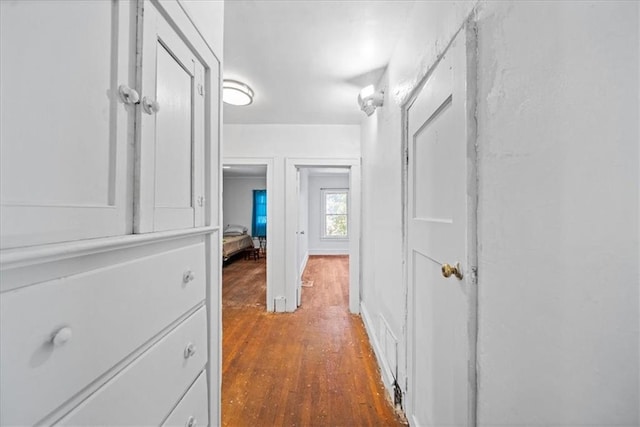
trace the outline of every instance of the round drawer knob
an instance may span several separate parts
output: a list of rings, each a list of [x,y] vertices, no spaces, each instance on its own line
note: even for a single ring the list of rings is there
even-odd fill
[[[187,420],[186,424],[185,422],[185,427],[196,427],[197,423],[197,419],[192,416],[190,416]]]
[[[119,85],[119,94],[121,99],[123,103],[131,105],[138,103],[140,98],[137,91],[125,85]]]
[[[187,359],[195,355],[196,353],[196,348],[194,344],[190,343],[186,346],[186,347],[184,351],[184,358]]]
[[[188,283],[194,280],[195,279],[195,275],[193,271],[192,270],[188,270],[183,273],[183,283]]]
[[[68,342],[72,337],[72,328],[65,326],[56,331],[52,336],[51,341],[53,345],[57,346],[61,346]]]
[[[143,97],[142,102],[143,109],[147,114],[151,115],[158,112],[160,109],[158,102],[154,100],[147,97]]]

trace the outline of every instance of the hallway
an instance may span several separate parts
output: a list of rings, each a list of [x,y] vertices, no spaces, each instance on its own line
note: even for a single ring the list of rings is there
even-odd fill
[[[222,424],[226,426],[330,426],[404,425],[395,414],[382,385],[378,368],[361,319],[348,313],[348,256],[311,256],[303,278],[313,286],[303,288],[302,305],[295,313],[277,314],[265,312],[265,260],[237,260],[223,269],[223,359]]]

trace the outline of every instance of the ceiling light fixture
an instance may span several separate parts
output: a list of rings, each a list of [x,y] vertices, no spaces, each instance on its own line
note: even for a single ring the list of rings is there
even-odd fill
[[[223,82],[223,102],[231,105],[240,106],[245,106],[251,104],[253,100],[254,94],[253,90],[247,84],[234,80],[225,80]]]
[[[370,85],[364,88],[363,88],[358,96],[358,103],[361,109],[367,116],[371,116],[378,106],[382,106],[384,101],[384,91],[382,90],[376,92],[374,85]]]

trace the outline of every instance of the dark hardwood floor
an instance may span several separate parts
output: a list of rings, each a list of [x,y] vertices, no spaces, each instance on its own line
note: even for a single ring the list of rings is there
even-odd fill
[[[381,382],[379,370],[360,317],[348,312],[348,256],[312,256],[309,260],[303,279],[313,286],[303,288],[302,307],[294,313],[266,313],[265,308],[266,283],[265,260],[236,260],[223,269],[223,356],[222,425],[230,426],[399,426],[404,424],[394,411]]]

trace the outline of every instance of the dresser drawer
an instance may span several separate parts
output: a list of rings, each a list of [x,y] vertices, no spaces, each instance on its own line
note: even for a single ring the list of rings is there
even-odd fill
[[[127,426],[144,426],[159,425],[175,405],[180,398],[203,370],[207,359],[207,324],[205,307],[200,309],[101,388],[60,421],[60,425],[88,426],[92,425]],[[201,398],[207,400],[206,386]],[[195,351],[190,355],[187,349],[190,345]]]
[[[198,378],[162,425],[169,427],[203,427],[209,425],[208,418],[208,395],[207,388],[206,371],[203,371]]]
[[[186,312],[204,300],[206,292],[205,250],[203,242],[100,269],[6,292],[0,295],[0,425],[28,425],[37,422],[107,371]]]

